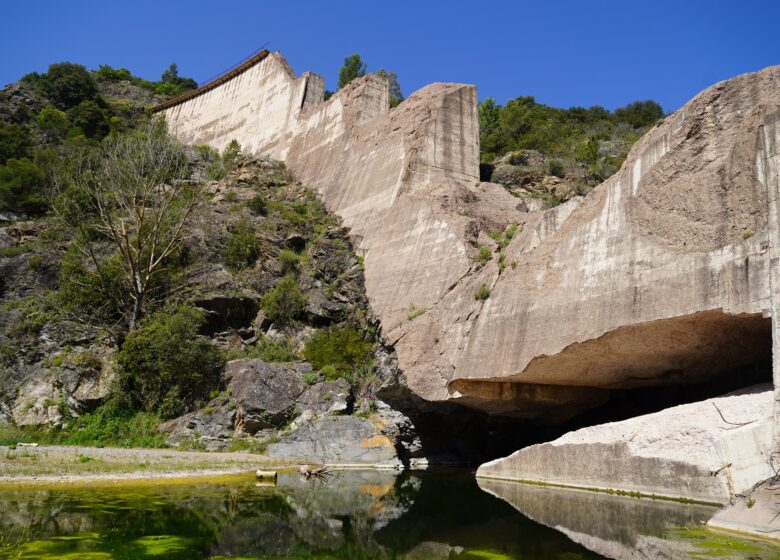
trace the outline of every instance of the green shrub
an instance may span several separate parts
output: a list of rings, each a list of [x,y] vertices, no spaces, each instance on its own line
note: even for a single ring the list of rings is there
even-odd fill
[[[283,274],[297,274],[299,271],[299,267],[302,257],[293,251],[285,250],[281,250],[277,257]]]
[[[266,215],[267,211],[267,204],[266,200],[264,196],[260,194],[257,194],[247,202],[247,206],[253,215]]]
[[[0,257],[12,257],[32,251],[30,247],[26,245],[16,245],[6,248],[0,249]]]
[[[69,108],[77,105],[85,100],[94,100],[98,98],[97,85],[88,71],[82,65],[64,62],[50,65],[46,73],[32,80],[55,105],[61,108]]]
[[[10,159],[15,158],[17,159],[26,157],[30,155],[32,146],[32,138],[28,129],[22,125],[10,124],[0,121],[0,165],[4,164]]]
[[[513,152],[506,161],[511,165],[520,166],[528,165],[528,157],[526,153],[522,152]]]
[[[424,307],[418,308],[412,304],[409,307],[407,318],[410,322],[411,321],[427,312],[427,308]]]
[[[99,69],[95,72],[99,80],[112,82],[125,81],[132,81],[133,77],[131,73],[128,69],[124,68],[115,69],[109,65],[99,65]]]
[[[110,131],[110,125],[107,111],[103,109],[95,102],[91,100],[86,100],[67,110],[67,117],[72,126],[80,130],[88,138],[102,139]]]
[[[616,109],[614,113],[616,120],[625,122],[636,128],[651,126],[653,125],[664,116],[664,112],[661,106],[657,102],[650,100],[644,101],[636,101],[624,107]]]
[[[256,343],[237,352],[228,352],[227,359],[256,358],[270,363],[279,362],[283,363],[299,361],[300,357],[295,350],[295,344],[288,338],[284,338],[273,340],[261,337]]]
[[[489,298],[491,292],[487,285],[483,283],[475,293],[475,299],[484,301]]]
[[[224,360],[220,352],[206,340],[198,336],[198,330],[204,321],[203,313],[191,307],[181,306],[171,310],[158,313],[143,321],[141,327],[128,335],[117,356],[120,373],[120,386],[134,407],[149,411],[156,411],[164,418],[171,418],[185,412],[188,405],[205,398],[218,384]]]
[[[236,167],[239,158],[241,154],[241,147],[236,139],[232,139],[224,150],[222,155],[222,159],[228,169],[233,169]]]
[[[373,353],[373,343],[367,339],[356,329],[347,327],[348,328],[334,328],[318,331],[306,341],[303,351],[304,358],[315,368],[322,371],[326,376],[349,377],[357,367],[371,362]]]
[[[65,113],[50,105],[40,111],[36,117],[36,120],[41,129],[45,131],[50,137],[58,139],[64,137],[70,125]]]
[[[127,305],[127,293],[123,279],[122,261],[118,254],[110,254],[100,259],[96,270],[88,270],[81,260],[77,247],[71,244],[60,262],[59,279],[60,286],[59,295],[59,304],[63,312],[97,325],[112,325],[122,318],[124,309]]]
[[[39,271],[43,269],[44,261],[43,257],[40,255],[34,255],[28,258],[28,264],[33,271]]]
[[[43,172],[30,160],[26,158],[20,159],[9,159],[6,164],[0,167],[0,211],[5,210],[27,214],[36,215],[43,213],[48,208],[44,191],[46,184]]]
[[[240,270],[253,265],[259,256],[259,249],[256,240],[254,229],[249,221],[245,219],[241,219],[234,226],[226,249],[223,256],[225,262],[227,266],[235,270]]]
[[[549,174],[561,178],[565,178],[565,169],[563,163],[557,160],[551,160],[548,165]]]
[[[19,310],[21,315],[20,319],[9,328],[8,334],[15,336],[20,336],[26,334],[38,334],[47,323],[56,317],[58,310],[56,298],[53,292],[46,293],[27,297],[23,299],[14,301],[5,305],[2,310]]]
[[[261,306],[266,315],[273,321],[277,321],[281,323],[286,323],[301,317],[304,311],[307,299],[301,290],[296,279],[293,275],[287,275],[262,297]]]
[[[492,258],[492,253],[489,247],[483,245],[479,247],[478,262],[483,266],[487,264]]]

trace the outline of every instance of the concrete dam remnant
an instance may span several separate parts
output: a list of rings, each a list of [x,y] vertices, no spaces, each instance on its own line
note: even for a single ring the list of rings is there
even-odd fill
[[[329,209],[342,217],[365,261],[366,288],[371,307],[381,320],[384,339],[395,347],[403,374],[393,394],[410,396],[420,405],[451,401],[491,415],[556,424],[607,402],[616,391],[707,382],[741,368],[770,367],[774,373],[774,397],[760,406],[775,410],[757,447],[777,449],[780,436],[778,405],[780,378],[776,318],[779,299],[780,215],[780,66],[714,84],[644,135],[632,149],[621,170],[587,195],[546,211],[521,212],[515,198],[499,184],[479,182],[479,144],[476,87],[462,84],[436,83],[419,90],[391,111],[387,81],[373,74],[357,79],[324,102],[324,79],[309,72],[296,77],[280,53],[266,53],[210,85],[160,107],[172,133],[184,142],[222,149],[235,138],[246,151],[284,160],[302,183],[317,189]],[[512,230],[511,239],[500,246],[491,235]],[[493,254],[484,265],[478,257],[481,246]],[[484,285],[488,298],[474,297]]]

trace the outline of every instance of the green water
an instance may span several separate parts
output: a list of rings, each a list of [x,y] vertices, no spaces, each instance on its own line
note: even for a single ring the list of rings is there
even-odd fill
[[[325,482],[303,480],[296,474],[282,474],[276,487],[260,486],[250,477],[181,485],[160,480],[155,484],[0,490],[0,557],[81,560],[168,558],[173,559],[263,558],[428,559],[558,559],[629,558],[672,558],[700,557],[771,558],[776,551],[761,544],[732,541],[713,548],[708,531],[684,529],[698,526],[713,513],[713,508],[555,490],[483,481],[479,487],[472,473],[457,471],[404,472],[363,471],[338,473]]]

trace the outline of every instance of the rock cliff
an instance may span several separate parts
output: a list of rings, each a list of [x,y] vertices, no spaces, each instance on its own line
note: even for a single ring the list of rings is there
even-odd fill
[[[415,93],[391,112],[386,83],[376,75],[358,79],[324,103],[321,78],[308,73],[296,79],[281,55],[274,52],[219,86],[163,109],[171,130],[184,141],[223,147],[234,138],[251,151],[284,159],[303,183],[316,187],[329,209],[341,215],[365,261],[367,295],[382,323],[384,338],[395,347],[403,375],[400,384],[425,402],[454,401],[492,414],[557,422],[609,400],[611,390],[704,381],[738,367],[770,360],[774,332],[771,319],[775,309],[778,171],[780,66],[741,76],[707,89],[644,136],[636,145],[620,171],[588,195],[544,212],[528,212],[500,185],[479,182],[476,88],[460,84],[433,84]]]

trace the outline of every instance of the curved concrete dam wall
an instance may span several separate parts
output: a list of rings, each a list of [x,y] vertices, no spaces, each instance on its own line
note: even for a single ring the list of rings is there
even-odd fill
[[[611,389],[698,382],[769,357],[777,297],[778,193],[780,66],[737,77],[709,88],[646,134],[635,146],[620,171],[588,195],[547,211],[527,213],[517,209],[517,201],[500,184],[480,183],[476,88],[461,84],[432,84],[390,111],[387,82],[374,74],[354,81],[325,102],[322,78],[308,72],[297,78],[279,53],[274,53],[215,88],[164,110],[171,131],[185,142],[223,148],[235,137],[247,151],[285,160],[301,182],[318,190],[329,208],[342,216],[365,260],[367,292],[387,339],[396,349],[404,375],[399,384],[423,401],[453,401],[491,413],[556,422],[608,400]],[[503,248],[488,235],[516,225],[512,240]],[[480,246],[490,247],[493,257],[484,265],[477,260]],[[487,300],[474,297],[482,285],[490,292]]]

